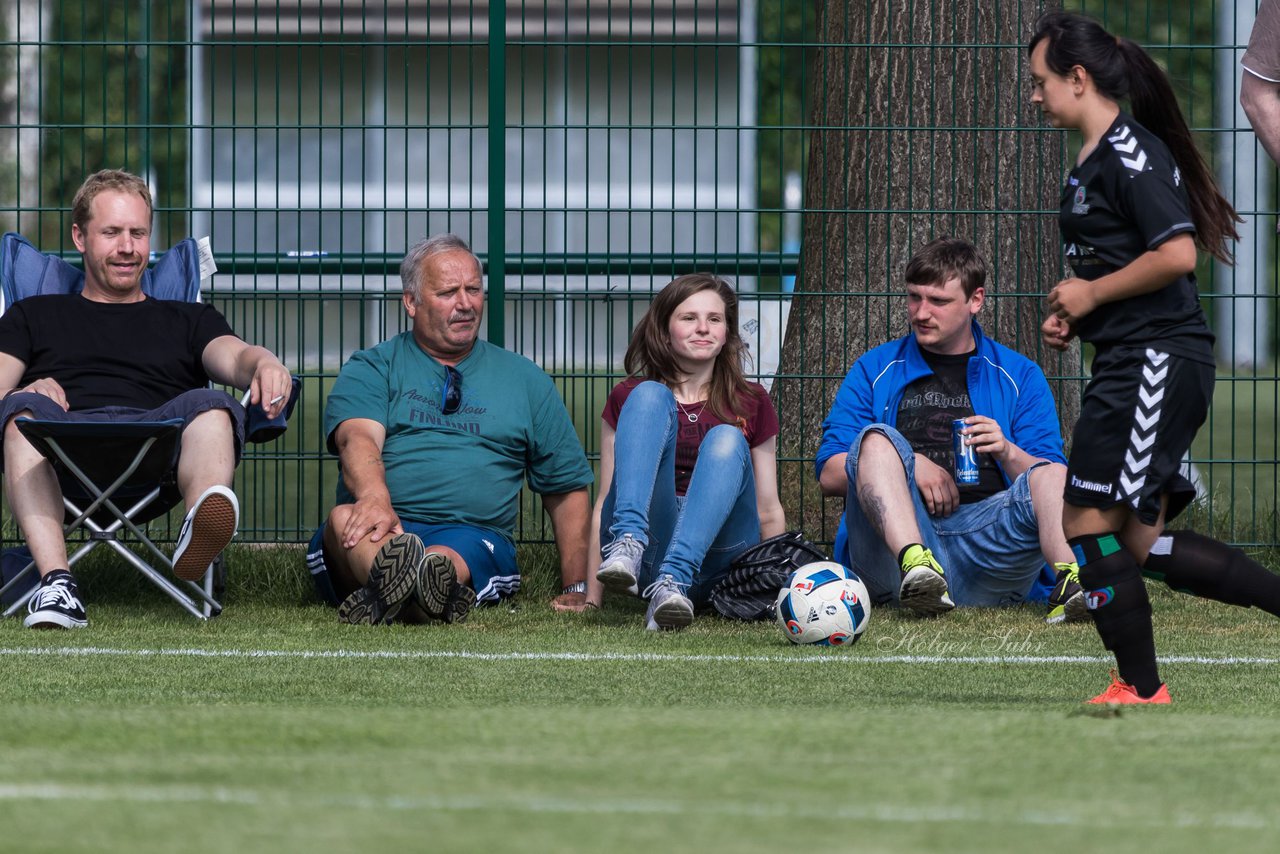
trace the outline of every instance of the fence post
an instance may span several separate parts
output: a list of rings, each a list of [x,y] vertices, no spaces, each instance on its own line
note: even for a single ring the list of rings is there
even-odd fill
[[[487,340],[498,346],[505,346],[505,149],[506,107],[505,53],[506,43],[506,5],[504,0],[489,0],[489,75],[488,120],[489,149],[488,160],[488,306]]]

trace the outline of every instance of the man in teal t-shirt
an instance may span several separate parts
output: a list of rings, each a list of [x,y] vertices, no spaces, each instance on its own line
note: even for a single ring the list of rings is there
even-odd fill
[[[585,585],[591,470],[566,410],[549,376],[526,358],[478,340],[484,305],[481,267],[465,242],[452,234],[428,238],[411,249],[401,265],[405,307],[413,328],[370,349],[357,352],[341,371],[326,405],[325,426],[329,450],[339,456],[341,475],[336,506],[311,541],[307,560],[321,596],[337,606],[344,623],[462,621],[475,602],[497,601],[520,587],[512,534],[519,510],[518,496],[523,480],[543,499],[560,553],[563,591],[552,603],[561,610],[586,608]]]

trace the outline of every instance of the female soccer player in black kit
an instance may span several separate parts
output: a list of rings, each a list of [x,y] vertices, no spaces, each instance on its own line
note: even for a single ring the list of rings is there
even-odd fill
[[[1112,36],[1095,21],[1074,13],[1043,15],[1029,45],[1032,99],[1054,127],[1078,130],[1083,142],[1062,194],[1059,221],[1065,256],[1074,274],[1051,289],[1042,334],[1047,345],[1063,350],[1074,336],[1093,344],[1096,351],[1069,457],[1063,524],[1079,566],[1079,580],[1103,643],[1116,657],[1118,676],[1092,703],[1169,703],[1169,692],[1159,678],[1144,574],[1179,590],[1280,615],[1280,578],[1224,543],[1187,531],[1164,531],[1165,520],[1174,518],[1194,497],[1194,487],[1179,473],[1180,461],[1207,415],[1214,384],[1214,340],[1199,305],[1194,274],[1198,247],[1227,262],[1238,219],[1196,148],[1164,71],[1134,42]],[[1127,99],[1131,115],[1119,107]]]

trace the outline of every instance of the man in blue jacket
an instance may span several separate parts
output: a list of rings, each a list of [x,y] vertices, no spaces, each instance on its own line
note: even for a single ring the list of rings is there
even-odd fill
[[[1083,619],[1087,616],[1073,555],[1060,528],[1066,463],[1054,401],[1042,371],[1029,359],[986,337],[975,319],[985,300],[986,264],[970,242],[945,236],[927,244],[909,261],[905,274],[910,334],[870,350],[854,364],[838,392],[824,429],[815,467],[824,494],[846,497],[846,508],[835,549],[861,575],[876,603],[895,602],[925,615],[943,614],[957,605],[994,606],[1024,601],[1047,560],[1056,570],[1048,621]],[[952,430],[954,420],[964,419],[963,441],[977,452],[978,483],[957,485]]]

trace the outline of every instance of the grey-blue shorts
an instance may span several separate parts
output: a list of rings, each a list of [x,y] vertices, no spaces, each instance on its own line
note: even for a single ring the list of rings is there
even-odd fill
[[[184,392],[161,406],[150,410],[119,406],[114,406],[72,411],[66,411],[51,398],[35,392],[14,392],[0,402],[0,425],[7,425],[14,416],[28,411],[35,420],[71,422],[102,421],[128,423],[182,419],[185,427],[200,414],[217,408],[227,411],[233,426],[235,460],[239,461],[244,442],[245,424],[245,410],[237,400],[222,390],[203,388]],[[3,465],[3,431],[0,429],[0,471]]]

